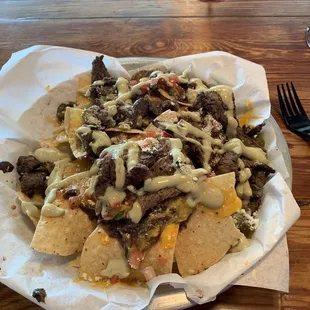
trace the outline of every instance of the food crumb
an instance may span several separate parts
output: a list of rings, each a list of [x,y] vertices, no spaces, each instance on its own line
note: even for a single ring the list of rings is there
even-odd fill
[[[2,259],[3,261],[7,261],[5,260],[7,259],[4,255]]]
[[[51,86],[49,85],[48,84],[45,88],[46,91],[50,91],[51,90]]]
[[[39,302],[41,302],[45,303],[45,299],[47,296],[45,289],[41,288],[38,288],[33,291],[32,296],[33,297]]]
[[[4,173],[12,172],[14,168],[14,167],[10,162],[6,161],[0,161],[0,171],[2,171]],[[7,179],[6,182],[8,182]]]
[[[13,210],[17,209],[16,208],[16,205],[12,205],[11,208]]]

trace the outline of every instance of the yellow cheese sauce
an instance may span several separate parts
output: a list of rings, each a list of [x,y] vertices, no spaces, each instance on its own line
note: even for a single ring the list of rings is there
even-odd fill
[[[79,77],[78,80],[78,84],[77,88],[78,90],[76,94],[76,102],[78,106],[88,105],[87,104],[89,103],[89,99],[90,98],[86,97],[85,96],[86,89],[85,92],[80,90],[85,89],[87,85],[88,87],[86,88],[89,88],[91,84],[91,75],[89,72],[88,74],[84,74]]]
[[[224,197],[224,202],[220,208],[216,209],[205,207],[205,210],[217,216],[222,217],[227,217],[240,210],[242,206],[242,202],[240,198],[238,196],[234,188],[228,189],[224,189],[218,186],[216,186],[209,178],[208,183],[209,183],[216,187],[220,189]]]
[[[248,99],[246,99],[244,111],[242,115],[238,117],[239,123],[241,128],[244,125],[248,125],[252,119],[259,119],[263,117],[255,115],[254,110],[254,106],[252,102]]]
[[[178,233],[179,224],[169,224],[169,225],[165,227],[165,228],[161,234],[160,239],[160,247],[163,249],[171,249],[174,247]]]
[[[59,125],[57,120],[56,117],[51,117],[49,114],[46,118],[46,121],[51,124],[55,126],[58,126]]]
[[[55,137],[51,137],[53,138],[40,138],[40,147],[45,148],[53,148],[58,146],[60,142],[56,141]]]
[[[106,245],[110,243],[111,242],[111,238],[108,235],[104,230],[101,230],[97,232],[100,233],[100,240],[103,245]]]

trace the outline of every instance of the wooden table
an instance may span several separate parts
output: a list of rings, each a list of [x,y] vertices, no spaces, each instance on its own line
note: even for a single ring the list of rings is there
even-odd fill
[[[243,287],[234,287],[218,297],[217,301],[206,305],[194,307],[193,309],[310,309],[310,193],[309,189],[310,177],[310,145],[286,129],[281,119],[276,92],[276,84],[293,80],[306,110],[310,116],[310,51],[305,44],[305,30],[310,21],[310,0],[304,0],[221,0],[156,0],[118,1],[98,0],[93,2],[85,0],[32,0],[8,1],[0,0],[0,67],[8,60],[12,52],[37,44],[59,45],[101,52],[115,57],[136,56],[171,57],[217,50],[226,51],[263,65],[267,72],[272,108],[272,114],[282,128],[289,146],[293,163],[293,192],[302,210],[300,219],[288,233],[288,241],[290,253],[290,294],[285,294],[274,291]],[[0,284],[0,309],[40,309],[36,305]]]

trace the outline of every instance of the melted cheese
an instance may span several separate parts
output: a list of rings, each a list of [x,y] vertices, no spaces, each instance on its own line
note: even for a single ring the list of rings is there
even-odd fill
[[[169,225],[165,227],[165,228],[161,234],[160,239],[160,247],[163,249],[170,249],[174,248],[176,240],[178,233],[179,224],[170,224]]]
[[[139,223],[139,222],[142,217],[142,211],[141,206],[138,201],[135,201],[133,205],[131,210],[128,213],[128,217],[135,223]]]
[[[243,114],[238,118],[240,126],[242,127],[244,125],[250,124],[250,121],[254,119],[260,119],[261,117],[256,115],[254,112],[254,106],[252,102],[248,99],[247,99],[245,103],[245,106]]]

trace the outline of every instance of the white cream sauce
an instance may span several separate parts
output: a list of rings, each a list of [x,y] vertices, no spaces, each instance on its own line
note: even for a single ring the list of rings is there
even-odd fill
[[[189,88],[188,88],[186,92],[186,96],[189,102],[189,103],[193,104],[194,103],[196,99],[198,94],[204,91],[207,91],[208,89],[208,87],[203,83],[201,79],[195,78],[193,78],[189,80],[189,85],[190,83],[194,83],[196,84],[195,89]]]
[[[139,223],[139,222],[141,219],[143,214],[142,213],[141,205],[140,205],[138,201],[135,201],[133,205],[131,210],[128,213],[128,217],[135,223]]]
[[[253,161],[258,161],[263,163],[268,164],[268,160],[266,156],[266,154],[262,149],[254,147],[248,147],[243,144],[242,141],[236,138],[233,138],[226,143],[224,144],[223,149],[219,151],[219,153],[223,153],[223,151],[230,151],[235,153],[239,155],[242,155]]]
[[[194,207],[199,203],[205,206],[212,208],[217,208],[221,207],[224,201],[224,197],[221,191],[217,188],[209,185],[206,181],[206,177],[200,177],[198,178],[194,176],[184,175],[177,173],[171,176],[161,176],[146,180],[144,184],[144,190],[148,192],[155,192],[160,190],[164,188],[174,187],[178,189],[184,193],[188,193],[187,202],[190,206]]]
[[[127,167],[127,171],[131,170],[130,169],[138,164],[139,156],[139,150],[140,150],[139,146],[136,142],[132,141],[128,141],[130,142],[122,143],[124,144],[113,145],[104,150],[110,152],[111,152],[113,157],[115,160],[115,166],[116,177],[115,186],[117,189],[121,189],[124,187],[126,176],[126,169],[124,165],[123,155],[125,150],[128,152],[126,165]]]
[[[247,201],[251,198],[252,194],[252,190],[248,180],[251,176],[251,171],[249,168],[245,168],[243,161],[240,158],[238,162],[240,168],[242,167],[243,169],[238,172],[239,178],[239,182],[237,186],[236,185],[236,190],[238,197]]]
[[[106,268],[100,272],[101,276],[111,278],[115,275],[117,275],[120,279],[128,277],[130,273],[130,268],[128,263],[125,257],[117,257],[113,258],[109,258],[108,264]]]
[[[123,201],[126,197],[126,193],[122,190],[119,190],[111,186],[109,186],[106,190],[103,196],[99,196],[99,200],[106,204],[110,204],[114,202],[121,204]]]
[[[41,162],[48,162],[53,163],[59,160],[64,159],[70,158],[69,154],[62,152],[56,148],[38,148],[34,153],[34,157]]]
[[[193,143],[199,145],[203,149],[204,157],[204,168],[210,172],[211,168],[208,162],[211,154],[213,150],[211,145],[217,145],[221,147],[222,143],[220,139],[215,139],[211,137],[210,133],[204,131],[200,129],[195,127],[189,123],[184,120],[180,120],[177,124],[161,122],[160,124],[166,129],[172,131],[176,136]],[[202,144],[198,141],[194,139],[186,137],[190,134],[197,138],[202,138]]]
[[[122,77],[119,77],[117,80],[116,84],[115,85],[118,91],[118,95],[120,96],[128,92],[129,90],[129,81],[126,79]]]
[[[249,247],[250,243],[250,240],[248,239],[243,235],[242,235],[241,239],[240,239],[238,244],[230,249],[229,252],[230,253],[235,253],[240,252],[246,248]]]
[[[105,132],[101,131],[93,131],[92,133],[92,137],[94,141],[90,143],[90,145],[94,153],[96,154],[99,147],[107,147],[111,145],[111,141],[109,137]]]
[[[181,117],[186,117],[191,119],[196,122],[201,122],[201,116],[199,112],[185,111],[181,111],[178,113],[180,116]]]
[[[21,204],[21,208],[23,213],[26,214],[31,217],[39,218],[40,216],[40,210],[33,204],[35,203],[29,202],[24,202],[24,200]]]

